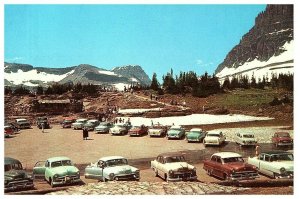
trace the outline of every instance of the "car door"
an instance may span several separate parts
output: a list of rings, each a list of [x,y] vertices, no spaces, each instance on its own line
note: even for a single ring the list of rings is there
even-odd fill
[[[103,168],[104,170],[106,165],[105,162],[100,160],[100,161],[97,162],[97,164],[89,168],[88,168],[86,172],[90,175],[90,178],[98,179],[102,179],[103,173]]]
[[[214,175],[219,177],[223,177],[222,162],[221,158],[219,156],[215,156],[215,159],[213,167],[213,173]]]
[[[33,174],[34,178],[44,178],[45,176],[46,164],[49,162],[45,161],[38,161],[35,165],[33,169]]]
[[[274,172],[270,171],[271,156],[267,154],[266,154],[262,157],[261,158],[259,164],[259,168],[260,172],[265,174],[268,175],[273,175],[273,173]]]
[[[157,159],[157,166],[156,164],[157,171],[159,176],[164,177],[165,170],[164,167],[164,160],[162,156],[159,156]]]

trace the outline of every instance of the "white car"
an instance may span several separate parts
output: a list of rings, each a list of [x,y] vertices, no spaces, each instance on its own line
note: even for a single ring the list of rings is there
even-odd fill
[[[226,142],[225,141],[226,138],[221,131],[213,130],[208,132],[203,140],[203,144],[206,146],[207,145],[221,145]]]
[[[21,118],[20,119],[16,119],[15,122],[16,122],[16,126],[20,129],[22,129],[31,128],[31,124],[30,123],[27,119]]]
[[[97,179],[100,180],[104,181],[113,180],[128,180],[132,179],[135,180],[139,180],[140,178],[140,170],[132,166],[128,165],[128,162],[126,158],[119,156],[107,156],[109,157],[104,157],[100,159],[95,163],[93,163],[85,168],[85,178]]]
[[[248,163],[257,167],[260,174],[261,173],[271,177],[272,178],[293,178],[294,170],[294,160],[293,153],[289,152],[281,151],[270,151],[268,152],[264,152],[259,155],[260,156],[250,157],[248,159]]]
[[[111,127],[109,131],[111,135],[124,135],[128,133],[128,129],[131,128],[126,124],[118,124],[114,125],[112,128]]]
[[[193,180],[197,180],[196,169],[194,166],[187,163],[183,155],[179,153],[164,153],[159,155],[158,155],[156,159],[152,161],[151,162],[151,167],[153,170],[155,174],[155,176],[159,176],[168,182],[171,181]]]
[[[73,128],[75,130],[82,129],[84,124],[88,121],[88,119],[80,118],[82,119],[77,119],[73,124],[72,122],[71,128]]]
[[[235,136],[235,142],[240,145],[243,146],[253,146],[257,144],[257,141],[253,133],[247,132],[240,132],[242,133],[237,133]]]

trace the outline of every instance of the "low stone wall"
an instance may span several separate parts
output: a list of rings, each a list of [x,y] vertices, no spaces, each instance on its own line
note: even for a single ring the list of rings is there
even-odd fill
[[[86,185],[80,186],[76,186],[65,190],[54,192],[49,193],[49,195],[193,195],[216,194],[228,194],[247,189],[247,188],[234,187],[230,186],[224,186],[212,183],[190,182],[140,182],[130,181],[128,182],[124,181],[120,181],[116,182],[112,181],[108,182],[91,183]]]

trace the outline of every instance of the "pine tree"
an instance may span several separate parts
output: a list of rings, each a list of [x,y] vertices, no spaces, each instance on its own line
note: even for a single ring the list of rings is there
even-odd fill
[[[160,87],[159,83],[157,79],[157,74],[155,73],[153,73],[152,80],[150,88],[156,91],[158,91],[159,87]]]

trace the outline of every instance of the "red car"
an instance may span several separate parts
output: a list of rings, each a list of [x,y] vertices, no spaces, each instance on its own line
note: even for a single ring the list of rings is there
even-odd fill
[[[148,126],[147,128],[145,125],[142,125],[138,126],[132,126],[130,130],[128,132],[129,135],[132,136],[141,136],[147,134],[148,130]]]
[[[208,175],[216,176],[216,177],[229,181],[245,180],[254,179],[259,177],[258,172],[256,167],[249,164],[245,163],[241,155],[237,153],[229,152],[220,152],[212,155],[210,159],[204,161],[203,169],[207,172]]]
[[[4,126],[4,134],[6,138],[9,137],[14,134],[14,130],[9,126]]]
[[[293,144],[293,139],[291,138],[289,133],[287,132],[275,132],[272,138],[272,143],[275,144],[276,147],[281,146],[292,146]]]

